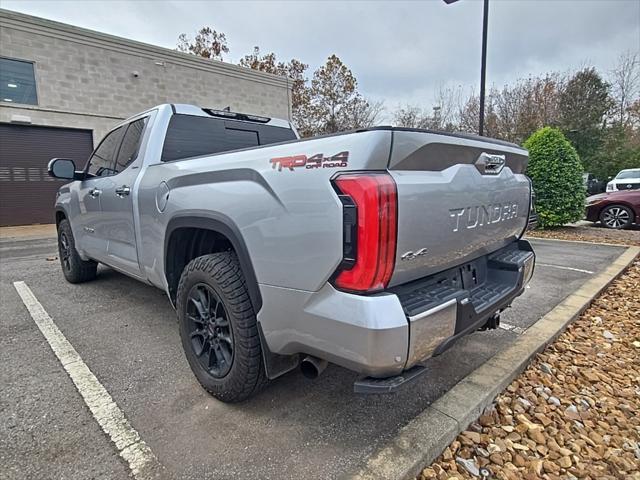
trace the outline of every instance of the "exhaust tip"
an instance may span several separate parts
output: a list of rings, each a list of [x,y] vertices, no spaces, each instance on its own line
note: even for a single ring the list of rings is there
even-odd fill
[[[300,366],[303,376],[309,379],[314,379],[318,377],[324,370],[327,367],[328,363],[327,361],[311,356],[306,356],[302,361]]]

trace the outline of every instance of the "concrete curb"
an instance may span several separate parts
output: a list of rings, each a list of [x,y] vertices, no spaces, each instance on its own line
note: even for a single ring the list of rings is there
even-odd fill
[[[594,299],[629,266],[640,253],[640,247],[628,247],[606,270],[590,280],[524,332],[510,347],[494,356],[470,374],[401,429],[398,434],[383,447],[368,458],[365,465],[357,472],[347,477],[356,480],[415,479],[421,471],[440,455],[443,450],[483,412],[494,400],[527,366],[533,357],[550,343],[591,304]]]

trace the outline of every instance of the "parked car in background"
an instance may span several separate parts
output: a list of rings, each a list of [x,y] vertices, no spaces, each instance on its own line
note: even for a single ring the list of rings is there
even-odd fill
[[[587,194],[592,195],[604,192],[606,187],[606,182],[596,178],[594,174],[590,173],[583,173],[583,183],[585,187]]]
[[[622,190],[636,190],[640,189],[640,168],[634,168],[632,169],[625,169],[620,171],[612,180],[607,183],[606,192],[610,192]]]
[[[593,222],[601,221],[604,227],[615,229],[624,229],[640,222],[640,190],[626,190],[595,195],[588,197],[586,203],[586,220]]]

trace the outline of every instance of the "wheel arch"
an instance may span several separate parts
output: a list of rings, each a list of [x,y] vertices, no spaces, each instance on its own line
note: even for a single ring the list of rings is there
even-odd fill
[[[600,212],[600,213],[605,209],[611,207],[618,206],[622,206],[627,208],[631,211],[634,216],[637,216],[636,213],[634,206],[630,203],[626,201],[622,200],[617,200],[619,201],[611,202],[601,207]]]
[[[175,305],[175,296],[179,279],[183,268],[198,253],[196,248],[191,255],[179,257],[178,252],[183,252],[178,233],[189,236],[194,233],[199,233],[201,242],[218,241],[217,246],[203,254],[226,250],[231,247],[235,252],[245,279],[250,299],[256,315],[262,307],[262,300],[255,271],[245,242],[239,229],[231,219],[221,214],[205,213],[178,215],[170,220],[166,229],[164,247],[164,274],[168,287],[168,292],[171,300]],[[209,250],[206,246],[201,248]]]
[[[56,228],[57,228],[62,220],[70,218],[69,217],[64,208],[60,206],[55,207],[55,212]]]

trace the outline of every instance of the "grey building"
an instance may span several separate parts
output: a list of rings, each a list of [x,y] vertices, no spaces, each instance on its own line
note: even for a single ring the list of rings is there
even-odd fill
[[[6,10],[0,9],[0,225],[10,225],[52,222],[54,196],[59,184],[45,174],[48,159],[55,157],[72,158],[80,168],[104,134],[116,123],[135,113],[161,103],[188,103],[221,109],[229,106],[232,110],[273,117],[290,118],[291,83],[288,79],[217,61],[209,60],[138,42]]]

